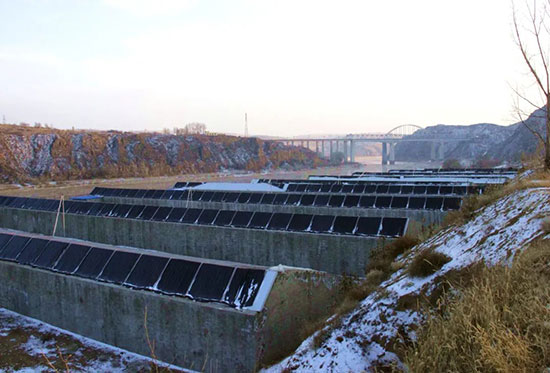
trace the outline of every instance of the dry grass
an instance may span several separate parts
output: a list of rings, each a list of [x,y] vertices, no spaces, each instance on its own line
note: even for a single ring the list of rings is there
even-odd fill
[[[425,277],[430,275],[434,273],[451,260],[451,258],[444,254],[437,252],[432,248],[428,248],[423,250],[417,254],[409,265],[408,270],[409,275],[413,277]]]
[[[445,296],[446,301],[440,302],[440,310],[432,314],[425,326],[419,330],[419,337],[417,343],[404,353],[404,361],[410,372],[543,372],[550,364],[550,289],[548,285],[550,278],[550,241],[543,241],[533,245],[522,254],[516,258],[512,266],[484,267],[469,284],[461,288],[461,297]]]

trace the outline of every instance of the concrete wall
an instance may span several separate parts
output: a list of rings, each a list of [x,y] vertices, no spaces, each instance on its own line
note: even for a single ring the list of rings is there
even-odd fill
[[[122,197],[104,197],[91,201],[123,204],[162,206],[191,208],[214,209],[226,210],[251,211],[293,213],[333,215],[352,216],[379,217],[405,217],[415,221],[424,225],[441,224],[447,211],[433,210],[395,209],[388,208],[384,209],[378,208],[353,208],[343,207],[337,208],[331,207],[299,206],[259,204],[230,203],[224,202],[209,202],[178,200],[156,199],[130,198]]]
[[[151,354],[146,340],[144,312],[147,308],[147,323],[150,340],[155,342],[155,352],[160,360],[201,371],[203,367],[206,372],[253,372],[259,364],[262,347],[261,313],[235,310],[227,306],[210,303],[199,303],[183,298],[165,296],[147,291],[138,291],[118,286],[42,270],[0,260],[0,306],[102,342],[116,346],[147,356]]]
[[[297,267],[310,268],[335,274],[349,274],[363,276],[371,250],[381,243],[379,238],[277,231],[193,225],[80,215],[65,214],[66,236],[98,242],[164,251],[182,255],[254,264],[264,266],[272,266],[282,264]],[[6,208],[0,208],[0,226],[35,233],[52,235],[56,213],[51,212]],[[62,235],[61,218],[58,227],[58,235]]]

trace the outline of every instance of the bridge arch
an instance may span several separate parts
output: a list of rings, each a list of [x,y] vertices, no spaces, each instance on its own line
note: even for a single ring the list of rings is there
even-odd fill
[[[405,136],[410,135],[417,131],[419,129],[423,129],[420,126],[412,124],[404,124],[406,125],[401,125],[394,128],[390,130],[387,134],[388,135],[396,135]]]

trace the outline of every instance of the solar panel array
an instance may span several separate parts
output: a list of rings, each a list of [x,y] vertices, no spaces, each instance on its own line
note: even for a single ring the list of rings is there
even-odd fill
[[[50,238],[41,238],[18,235],[11,233],[0,233],[0,260],[10,261],[51,271],[124,286],[135,289],[152,291],[164,294],[185,297],[202,302],[217,302],[240,308],[252,306],[265,275],[265,269],[241,267],[207,263],[166,256],[159,256],[149,253],[121,250],[114,248],[97,247],[84,243],[71,243]]]
[[[175,183],[174,188],[190,188],[203,184],[203,182],[176,182],[176,185]]]
[[[456,186],[467,187],[466,191],[468,194],[477,193],[485,189],[485,185],[481,184],[471,185],[467,183],[448,181],[443,181],[439,180],[435,181],[425,181],[419,182],[406,180],[397,178],[393,180],[392,179],[376,180],[354,180],[351,178],[345,177],[345,179],[340,180],[328,179],[258,179],[258,183],[266,183],[281,188],[287,188],[295,184],[299,185],[303,184],[314,185],[372,185],[376,186],[381,185],[389,186],[393,185],[410,186]]]
[[[253,192],[228,192],[198,191],[194,192],[167,190],[147,190],[104,188],[96,188],[92,191],[93,195],[128,198],[145,198],[175,200],[186,200],[206,202],[218,202],[252,204],[262,204],[292,206],[303,206],[345,208],[390,208],[413,209],[448,210],[460,209],[461,198],[457,197],[419,196],[413,193],[398,195],[374,195],[340,194],[265,193]],[[396,189],[390,186],[383,189],[387,194]],[[414,192],[414,186],[407,190],[399,187],[401,192]],[[416,190],[425,193],[430,187],[424,187]],[[450,192],[454,187],[448,187]],[[383,188],[375,188],[380,191]]]
[[[240,211],[228,210],[167,207],[91,202],[65,201],[65,212],[71,214],[78,214],[94,216],[111,217],[163,222],[243,228],[267,230],[364,236],[385,236],[389,237],[402,236],[406,230],[407,218],[373,217],[358,217],[325,215]],[[47,211],[57,211],[60,202],[55,200],[0,196],[0,206],[23,209]]]

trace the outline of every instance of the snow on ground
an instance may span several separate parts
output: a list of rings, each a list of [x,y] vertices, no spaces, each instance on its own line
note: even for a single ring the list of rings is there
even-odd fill
[[[264,370],[265,373],[279,372],[285,368],[301,372],[353,372],[370,371],[374,364],[394,362],[400,364],[398,357],[391,350],[392,344],[400,338],[415,339],[414,329],[422,320],[422,315],[414,311],[398,305],[398,301],[405,296],[413,298],[422,294],[429,294],[440,277],[452,270],[459,270],[471,264],[482,260],[489,264],[511,260],[515,251],[543,234],[540,228],[541,220],[550,214],[550,188],[537,188],[519,191],[502,199],[480,211],[477,217],[463,226],[449,228],[440,232],[430,239],[414,248],[405,257],[399,258],[405,265],[381,285],[382,290],[376,291],[363,300],[355,310],[343,318],[341,327],[334,329],[319,349],[312,348],[313,336],[305,340],[292,355],[276,365]],[[407,265],[412,259],[415,253],[431,247],[453,259],[432,275],[422,278],[412,278],[407,273]]]
[[[21,373],[32,372],[53,371],[48,367],[46,358],[55,364],[58,357],[58,347],[66,360],[68,358],[71,372],[102,372],[119,373],[131,371],[136,372],[151,372],[151,363],[155,363],[161,371],[184,372],[192,372],[175,366],[167,364],[81,336],[28,317],[0,308],[0,344],[13,344],[6,356],[0,356],[0,373],[15,372]],[[5,361],[6,358],[14,360]]]

